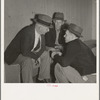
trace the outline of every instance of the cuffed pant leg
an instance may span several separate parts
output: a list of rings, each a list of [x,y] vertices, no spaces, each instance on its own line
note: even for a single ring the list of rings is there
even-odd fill
[[[62,70],[62,66],[61,68],[60,64],[57,63],[55,66],[55,76],[56,80],[55,83],[69,83]]]
[[[50,69],[51,59],[49,55],[49,52],[47,51],[43,51],[45,52],[41,55],[40,60],[41,58],[40,69],[40,70],[38,79],[42,80],[43,79],[50,79]]]
[[[68,67],[63,67],[62,70],[66,78],[72,83],[85,83],[85,82],[82,77],[77,70],[70,66],[66,66]]]

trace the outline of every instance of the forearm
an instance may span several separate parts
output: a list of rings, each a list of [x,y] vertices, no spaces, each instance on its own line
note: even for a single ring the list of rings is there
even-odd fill
[[[25,52],[21,54],[24,56],[29,57],[35,59],[35,60],[38,59],[39,56],[36,54],[32,52]]]
[[[43,52],[44,52],[45,48],[41,49],[39,52],[29,51],[25,51],[25,49],[22,53],[23,56],[26,56],[32,58],[36,60],[40,57]]]

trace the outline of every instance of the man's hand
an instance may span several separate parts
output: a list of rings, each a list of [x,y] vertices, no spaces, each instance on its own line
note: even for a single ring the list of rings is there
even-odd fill
[[[39,57],[35,62],[36,65],[40,64],[41,60]]]
[[[62,53],[58,51],[59,52],[52,52],[51,56],[53,59],[55,55],[57,55],[61,56],[62,54]]]
[[[47,52],[48,51],[52,51],[52,52],[56,51],[56,49],[52,47],[46,47]]]
[[[63,46],[62,45],[59,45],[55,46],[55,49],[63,50]]]

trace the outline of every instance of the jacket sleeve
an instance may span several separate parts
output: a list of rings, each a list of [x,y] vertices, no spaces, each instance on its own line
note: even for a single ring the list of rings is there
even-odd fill
[[[23,33],[21,37],[21,52],[23,56],[25,56],[30,57],[34,59],[38,59],[39,56],[32,52],[31,51],[33,42],[32,44],[33,41],[30,40],[32,40],[32,36],[30,32],[28,31],[26,30],[28,29],[24,30],[23,29]]]
[[[65,44],[65,40],[64,35],[66,34],[65,31],[66,33],[65,28],[67,31],[68,27],[68,24],[64,24],[61,26],[61,30],[60,31],[58,40],[59,44],[65,45],[63,44]]]
[[[45,42],[47,47],[54,47],[55,45],[55,34],[53,34],[54,32],[53,31],[55,30],[51,29],[50,30],[50,31],[45,34]]]
[[[54,56],[54,60],[59,63],[62,67],[66,67],[70,65],[71,65],[71,64],[75,58],[80,52],[80,48],[77,44],[76,46],[76,42],[75,44],[71,44],[68,46],[64,45],[66,46],[65,49],[64,54],[62,56],[56,55]]]

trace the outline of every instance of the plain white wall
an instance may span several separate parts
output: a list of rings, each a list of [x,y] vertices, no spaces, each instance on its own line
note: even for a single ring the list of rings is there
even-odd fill
[[[92,39],[96,39],[96,0],[92,0]]]
[[[59,11],[64,13],[65,17],[66,20],[71,23],[72,22],[82,27],[83,29],[83,35],[85,40],[94,39],[95,39],[95,25],[96,27],[95,18],[95,9],[96,5],[95,4],[95,0],[5,0],[5,33],[5,48],[7,47],[10,42],[14,37],[20,29],[27,25],[31,23],[30,18],[33,18],[35,13],[42,13],[52,16],[53,13]]]

